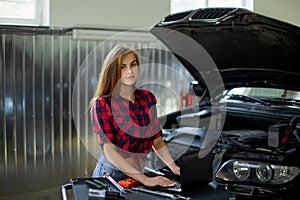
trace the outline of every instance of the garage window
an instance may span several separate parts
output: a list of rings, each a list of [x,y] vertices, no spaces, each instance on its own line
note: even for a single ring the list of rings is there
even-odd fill
[[[171,13],[174,13],[189,10],[200,8],[215,7],[234,7],[245,8],[251,11],[253,11],[253,0],[188,0],[190,1],[182,0],[171,0]]]
[[[11,25],[20,25],[41,26],[49,26],[49,0],[1,0],[0,3],[0,24]]]

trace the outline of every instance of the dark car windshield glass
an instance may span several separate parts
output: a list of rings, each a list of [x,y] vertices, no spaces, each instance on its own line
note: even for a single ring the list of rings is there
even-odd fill
[[[300,92],[296,91],[286,90],[282,89],[270,88],[266,88],[248,87],[238,87],[240,88],[235,88],[230,90],[227,94],[241,94],[254,97],[261,98],[281,98],[296,99],[300,100]]]
[[[266,88],[246,87],[238,87],[240,88],[235,88],[230,90],[226,92],[225,99],[223,100],[235,100],[251,102],[258,103],[265,105],[269,105],[270,103],[295,105],[299,106],[300,104],[300,92],[298,91],[294,91],[281,89],[271,88]]]

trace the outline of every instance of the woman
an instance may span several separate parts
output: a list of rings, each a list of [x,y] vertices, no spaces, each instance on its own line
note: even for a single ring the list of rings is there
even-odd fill
[[[113,177],[117,179],[122,179],[128,176],[140,182],[146,186],[158,186],[168,187],[174,185],[173,181],[163,176],[151,177],[147,177],[143,172],[147,154],[149,153],[152,147],[156,153],[173,172],[173,173],[180,176],[180,168],[176,165],[169,152],[166,145],[162,139],[158,120],[156,115],[156,98],[150,91],[136,88],[135,85],[139,76],[139,62],[137,53],[131,49],[118,45],[109,52],[104,61],[99,79],[98,86],[91,102],[92,106],[91,113],[93,125],[93,131],[97,134],[102,151],[92,177],[98,177],[108,173]]]

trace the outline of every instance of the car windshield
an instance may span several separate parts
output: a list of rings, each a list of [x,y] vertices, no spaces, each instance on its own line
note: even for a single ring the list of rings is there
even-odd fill
[[[235,100],[251,102],[258,103],[266,105],[276,104],[280,104],[291,105],[300,107],[300,92],[298,91],[286,90],[282,89],[270,88],[245,87],[244,87],[240,87],[238,88],[234,88],[230,90],[227,90],[226,93],[224,100]]]

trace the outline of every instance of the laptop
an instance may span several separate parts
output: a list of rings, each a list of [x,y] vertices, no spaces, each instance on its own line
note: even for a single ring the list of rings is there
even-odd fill
[[[155,176],[156,175],[163,175],[176,182],[175,187],[160,187],[156,186],[151,189],[162,191],[176,192],[180,192],[191,189],[195,186],[196,187],[210,183],[213,179],[213,169],[212,171],[213,156],[212,152],[208,153],[204,158],[199,158],[199,151],[195,150],[180,157],[178,161],[180,166],[180,170],[181,176],[176,176],[167,168],[160,169],[159,172],[152,170],[148,168],[145,170],[148,171],[146,174],[151,176],[151,174]]]

